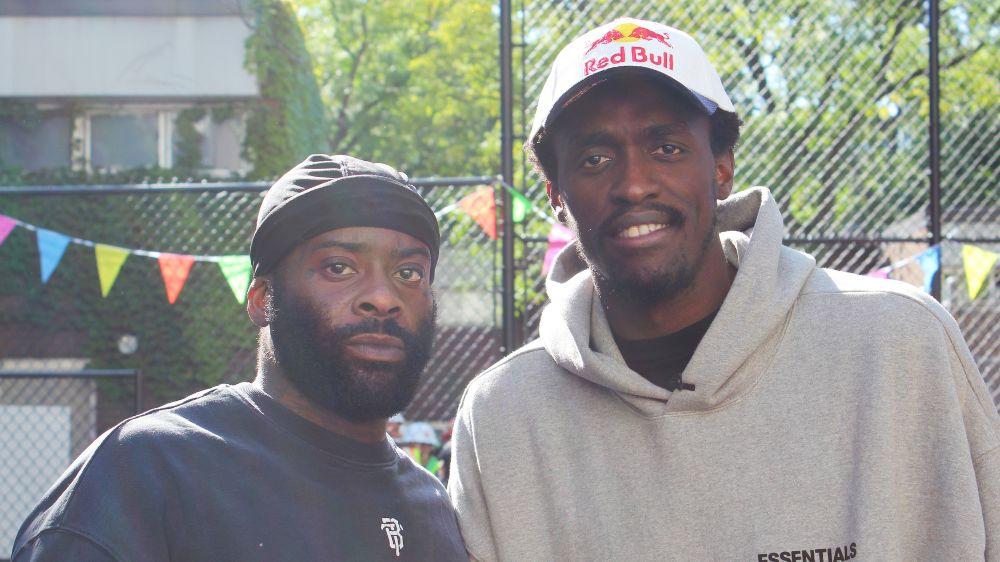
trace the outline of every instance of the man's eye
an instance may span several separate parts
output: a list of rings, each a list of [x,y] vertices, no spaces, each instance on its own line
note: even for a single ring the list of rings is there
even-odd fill
[[[355,269],[348,265],[340,262],[327,265],[325,269],[334,275],[340,276],[345,275],[356,273]]]
[[[661,153],[667,155],[672,155],[680,153],[681,149],[675,145],[669,144],[663,144],[658,146],[655,152]]]
[[[404,281],[419,281],[423,279],[424,275],[423,271],[419,269],[415,268],[402,268],[397,272],[397,276]]]
[[[602,155],[592,155],[585,158],[583,163],[584,167],[592,168],[599,166],[604,163],[611,159],[607,157]]]

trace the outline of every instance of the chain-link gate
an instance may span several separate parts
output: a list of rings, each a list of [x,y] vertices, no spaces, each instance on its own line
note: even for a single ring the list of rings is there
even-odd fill
[[[0,249],[0,298],[4,299],[0,359],[33,358],[44,367],[54,362],[78,361],[90,368],[132,368],[142,370],[148,383],[144,407],[152,407],[218,383],[253,379],[257,332],[215,262],[196,261],[174,305],[168,302],[157,261],[144,252],[169,252],[202,258],[246,254],[265,184],[198,185],[124,186],[33,186],[0,192],[0,212],[31,227],[13,229]],[[418,394],[406,413],[411,419],[450,420],[467,380],[500,357],[498,274],[498,243],[458,203],[469,195],[480,194],[491,213],[495,188],[491,178],[413,180],[440,217],[442,247],[433,288],[438,302],[438,332],[434,352]],[[37,234],[31,226],[74,237],[47,283],[40,282]],[[102,297],[93,243],[132,249],[107,297]]]
[[[997,189],[1000,128],[996,2],[978,1],[945,2],[932,18],[935,2],[810,2],[803,0],[712,2],[681,0],[669,2],[512,0],[514,128],[522,142],[530,128],[535,102],[557,51],[571,39],[600,24],[624,15],[666,23],[690,33],[703,45],[746,124],[736,155],[736,186],[767,185],[775,195],[785,216],[787,243],[814,254],[820,265],[862,274],[903,261],[940,242],[943,275],[934,292],[957,319],[995,399],[1000,402],[1000,300],[996,273],[976,300],[968,297],[960,252],[964,243],[1000,252],[1000,194]],[[519,322],[523,339],[534,337],[545,296],[541,265],[549,226],[536,218],[521,224],[517,284]],[[546,208],[544,185],[522,157],[523,193],[540,208]],[[921,284],[921,270],[914,262],[893,272],[893,277]],[[940,152],[932,145],[935,108],[940,107]],[[940,80],[940,97],[931,96],[932,75]],[[931,73],[931,53],[938,55],[939,73]]]
[[[29,512],[70,463],[102,432],[122,419],[137,412],[141,393],[141,376],[136,370],[43,371],[36,368],[27,370],[10,370],[12,360],[4,359],[5,369],[0,372],[0,501],[0,559],[5,559],[11,551],[16,533]],[[66,362],[51,367],[73,367]]]

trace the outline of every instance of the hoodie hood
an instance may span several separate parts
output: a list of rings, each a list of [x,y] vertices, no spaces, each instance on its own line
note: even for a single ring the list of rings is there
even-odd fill
[[[615,341],[588,268],[577,255],[576,242],[569,244],[558,256],[546,282],[546,289],[551,302],[543,312],[540,325],[540,340],[551,357],[563,369],[614,392],[642,414],[651,416],[674,412],[705,411],[719,407],[739,397],[751,388],[768,361],[780,336],[791,308],[815,266],[815,260],[810,256],[781,245],[784,234],[781,214],[769,190],[756,187],[733,195],[720,203],[717,209],[720,238],[727,260],[737,268],[737,275],[718,313],[682,374],[682,381],[696,386],[693,391],[669,391],[655,385],[627,367]],[[769,348],[769,353],[758,353],[762,348]]]

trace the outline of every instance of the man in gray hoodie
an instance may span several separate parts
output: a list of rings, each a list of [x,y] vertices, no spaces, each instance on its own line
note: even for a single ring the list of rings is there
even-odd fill
[[[782,245],[783,227],[777,204],[765,187],[732,194],[739,120],[717,74],[699,45],[686,33],[654,22],[621,18],[582,35],[560,51],[540,98],[528,146],[546,177],[549,199],[558,219],[573,230],[578,239],[560,254],[546,285],[552,302],[543,313],[539,338],[496,364],[469,384],[455,423],[450,489],[470,556],[478,560],[745,560],[785,562],[859,560],[1000,560],[1000,419],[955,322],[937,302],[907,285],[816,268],[815,258]]]

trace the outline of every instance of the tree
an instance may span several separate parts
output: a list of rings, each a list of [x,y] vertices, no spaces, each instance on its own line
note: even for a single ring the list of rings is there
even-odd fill
[[[414,176],[430,176],[494,174],[499,168],[499,73],[497,65],[498,31],[491,1],[419,0],[404,3],[381,0],[301,0],[298,11],[330,123],[326,138],[332,151],[388,163]]]

